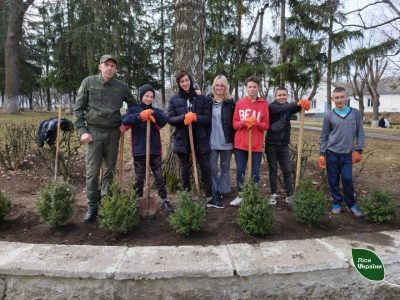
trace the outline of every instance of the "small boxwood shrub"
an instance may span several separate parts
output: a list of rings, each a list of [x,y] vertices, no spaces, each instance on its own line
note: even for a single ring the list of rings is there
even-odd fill
[[[199,203],[192,201],[190,193],[186,191],[182,191],[178,193],[177,203],[175,211],[169,218],[168,220],[170,224],[175,230],[179,234],[185,234],[187,235],[191,232],[199,231],[201,229],[205,219],[205,213],[206,215],[205,207]]]
[[[51,183],[45,187],[41,191],[40,189],[39,197],[36,203],[39,215],[51,228],[55,228],[61,225],[66,223],[71,217],[73,213],[74,209],[74,195],[71,186],[67,183],[63,182],[61,183],[57,182],[55,183]]]
[[[388,190],[384,191],[375,188],[370,192],[369,197],[364,198],[359,201],[361,208],[361,210],[364,215],[366,219],[372,222],[379,223],[385,222],[389,220],[395,216],[396,212],[396,206],[395,202],[393,198],[393,192]]]
[[[310,226],[318,224],[327,211],[328,200],[323,191],[319,191],[313,184],[311,180],[305,180],[300,182],[300,184],[297,190],[294,195],[293,211],[294,215],[297,220]]]
[[[99,210],[99,222],[102,227],[116,233],[125,233],[131,230],[137,226],[139,222],[139,212],[137,198],[136,194],[133,188],[131,188],[127,191],[125,191],[116,183],[111,186],[111,194],[107,196],[103,197]]]
[[[262,236],[272,232],[274,221],[274,216],[272,207],[269,204],[265,197],[261,192],[258,186],[254,182],[250,180],[246,180],[242,187],[242,192],[238,193],[243,200],[243,202],[239,209],[239,215],[236,221],[239,226],[248,234],[254,236]]]
[[[11,202],[0,190],[0,222],[4,220],[5,216],[8,214],[11,209]]]

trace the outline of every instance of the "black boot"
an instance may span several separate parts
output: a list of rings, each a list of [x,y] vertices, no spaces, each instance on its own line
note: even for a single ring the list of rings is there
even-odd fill
[[[91,223],[96,220],[97,214],[97,208],[89,208],[86,213],[84,217],[84,222],[87,223]]]
[[[174,213],[174,210],[171,205],[169,201],[167,200],[162,200],[161,203],[161,210],[168,214],[173,213]]]

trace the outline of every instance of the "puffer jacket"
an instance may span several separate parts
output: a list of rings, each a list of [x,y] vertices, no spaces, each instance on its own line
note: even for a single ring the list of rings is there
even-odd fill
[[[181,89],[178,94],[173,96],[169,101],[168,110],[169,124],[176,127],[173,134],[174,141],[173,142],[173,153],[190,153],[190,146],[188,130],[188,126],[184,125],[185,114],[191,111],[197,114],[197,122],[192,123],[195,150],[202,154],[210,152],[209,137],[210,139],[210,132],[209,128],[211,120],[211,109],[210,104],[204,95],[195,95],[194,89],[189,95],[183,91]]]
[[[150,137],[150,155],[162,155],[162,146],[160,133],[160,129],[166,125],[168,121],[168,117],[161,109],[153,107],[152,105],[147,105],[143,103],[131,106],[128,110],[126,114],[122,117],[122,121],[123,125],[132,127],[131,133],[132,153],[133,156],[142,156],[146,155],[146,138],[147,122],[143,122],[140,118],[140,112],[146,109],[151,109],[155,112],[153,114],[155,118],[156,122],[155,124],[151,122]]]

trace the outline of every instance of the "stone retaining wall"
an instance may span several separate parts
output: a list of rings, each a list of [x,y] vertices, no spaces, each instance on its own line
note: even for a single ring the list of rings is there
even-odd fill
[[[383,282],[372,282],[360,276],[351,264],[351,248],[367,248],[373,250],[382,260],[385,266],[386,281],[400,285],[400,231],[354,235],[350,237],[333,237],[320,239],[268,242],[253,245],[245,244],[234,244],[217,246],[141,247],[76,246],[31,244],[0,242],[0,299],[192,299],[303,299],[307,298],[356,299],[399,299],[400,287],[396,287]]]

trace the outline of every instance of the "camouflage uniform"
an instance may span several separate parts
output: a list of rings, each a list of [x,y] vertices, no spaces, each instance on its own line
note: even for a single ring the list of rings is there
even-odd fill
[[[87,145],[86,156],[86,189],[88,205],[90,209],[97,209],[98,204],[102,196],[107,194],[114,175],[115,167],[118,154],[119,138],[120,137],[119,128],[121,124],[121,117],[120,110],[124,101],[130,106],[134,103],[134,98],[127,84],[117,79],[113,78],[106,82],[101,75],[95,75],[84,79],[78,91],[77,97],[74,109],[75,120],[75,124],[80,136],[85,133],[90,133],[94,140]],[[101,190],[99,194],[99,187],[98,178],[100,169],[103,163],[103,180]]]

